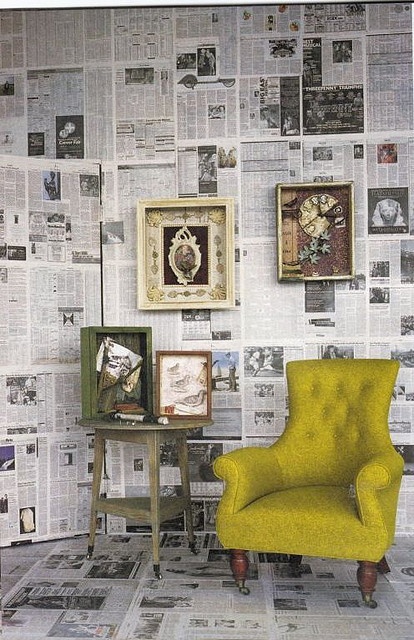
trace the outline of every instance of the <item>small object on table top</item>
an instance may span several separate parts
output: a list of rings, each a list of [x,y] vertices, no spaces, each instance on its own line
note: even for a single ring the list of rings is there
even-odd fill
[[[142,414],[122,413],[118,412],[111,415],[112,419],[116,419],[123,420],[131,422],[137,422],[161,424],[169,424],[168,418],[164,416],[159,417],[149,414]]]

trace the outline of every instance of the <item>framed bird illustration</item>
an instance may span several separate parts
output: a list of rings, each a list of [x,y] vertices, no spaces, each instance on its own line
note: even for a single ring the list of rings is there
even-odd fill
[[[212,388],[211,373],[211,351],[156,351],[156,414],[160,416],[167,416],[171,418],[203,418],[207,419],[211,418],[211,392]]]

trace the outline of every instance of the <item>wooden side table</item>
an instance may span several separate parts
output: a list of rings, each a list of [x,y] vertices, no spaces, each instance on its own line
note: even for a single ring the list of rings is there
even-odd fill
[[[153,566],[156,577],[161,578],[160,570],[159,547],[160,523],[184,512],[186,516],[187,530],[191,552],[196,553],[195,540],[192,521],[189,471],[188,466],[187,432],[193,429],[211,425],[212,420],[175,420],[166,425],[138,422],[134,423],[131,415],[131,422],[123,420],[83,419],[79,424],[95,431],[91,511],[87,557],[91,559],[94,549],[97,519],[98,512],[102,512],[138,520],[145,524],[150,524],[152,532]],[[148,449],[149,465],[149,480],[150,496],[130,498],[100,498],[100,493],[106,440],[120,441],[146,445]],[[183,496],[160,497],[160,445],[165,442],[174,440],[177,446]]]

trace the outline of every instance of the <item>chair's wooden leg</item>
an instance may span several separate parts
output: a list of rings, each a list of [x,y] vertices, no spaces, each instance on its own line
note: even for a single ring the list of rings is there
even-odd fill
[[[251,592],[245,585],[245,580],[247,579],[247,575],[249,566],[249,561],[245,550],[235,549],[231,549],[230,554],[230,565],[234,579],[241,593],[247,595]]]
[[[377,580],[377,563],[368,561],[358,561],[359,566],[357,572],[357,579],[364,603],[371,608],[376,608],[377,604],[375,600],[373,600],[372,595],[374,593]]]
[[[385,556],[383,556],[383,557],[377,564],[377,568],[379,573],[383,574],[388,573],[391,571]]]

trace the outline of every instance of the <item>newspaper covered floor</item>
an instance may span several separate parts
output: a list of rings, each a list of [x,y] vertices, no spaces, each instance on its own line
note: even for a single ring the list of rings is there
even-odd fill
[[[287,576],[287,565],[269,554],[250,554],[249,596],[239,593],[231,577],[227,556],[212,533],[198,536],[198,555],[190,552],[185,535],[168,533],[161,537],[161,580],[153,576],[150,535],[98,535],[93,558],[86,560],[87,540],[85,536],[67,540],[32,544],[2,549],[2,623],[4,640],[39,640],[49,638],[71,639],[156,640],[295,640],[411,640],[414,636],[414,538],[398,537],[387,556],[391,569],[389,574],[379,576],[376,593],[377,609],[369,609],[363,605],[356,583],[356,563],[303,557],[303,574],[299,579]]]

